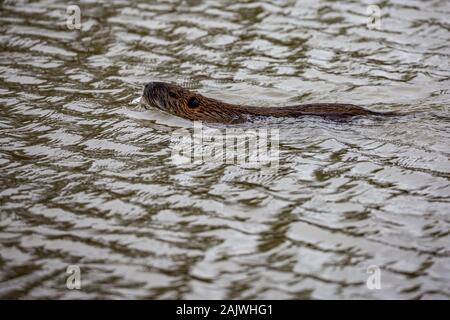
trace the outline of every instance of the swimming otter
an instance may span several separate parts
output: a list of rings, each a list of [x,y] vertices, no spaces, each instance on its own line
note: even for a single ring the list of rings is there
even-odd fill
[[[183,118],[195,121],[200,121],[231,124],[242,123],[256,117],[292,117],[317,116],[335,119],[342,119],[356,116],[379,115],[391,115],[394,113],[386,112],[384,113],[371,111],[355,105],[347,104],[323,103],[281,107],[256,107],[230,104],[209,98],[176,85],[162,82],[149,82],[145,87],[141,100],[145,105],[149,105]]]

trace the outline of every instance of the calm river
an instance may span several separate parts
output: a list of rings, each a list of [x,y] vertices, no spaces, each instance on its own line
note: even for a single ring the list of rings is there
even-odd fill
[[[71,20],[69,2],[63,1],[2,1],[0,11],[0,298],[25,299],[129,298],[136,299],[394,299],[450,299],[450,1],[244,1],[109,1],[99,5],[91,1],[76,1],[81,13],[80,30]],[[310,118],[261,122],[247,125],[246,130],[273,129],[279,132],[278,169],[267,173],[252,165],[209,161],[179,164],[173,161],[174,134],[180,130],[193,131],[192,123],[153,109],[147,110],[135,103],[147,81],[177,82],[205,95],[230,102],[264,106],[279,106],[313,102],[348,102],[376,110],[405,112],[403,117],[383,119],[368,118],[342,122]],[[69,288],[74,275],[78,275],[79,289]]]

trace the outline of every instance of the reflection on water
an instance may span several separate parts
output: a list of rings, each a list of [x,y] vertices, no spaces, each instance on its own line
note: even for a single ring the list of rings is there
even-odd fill
[[[382,13],[381,30],[367,28],[367,3],[348,1],[274,1],[237,3],[233,1],[111,1],[104,5],[80,0],[81,30],[69,30],[66,25],[66,1],[4,1],[0,13],[0,174],[0,298],[450,298],[450,193],[449,128],[450,82],[449,1],[377,1]],[[363,119],[342,123],[313,119],[252,124],[256,127],[274,126],[280,130],[280,169],[271,175],[233,164],[213,163],[174,165],[171,160],[171,133],[180,128],[192,129],[190,122],[154,110],[144,111],[132,101],[138,97],[144,83],[154,79],[180,83],[222,100],[257,105],[284,105],[305,102],[349,102],[379,110],[395,110],[409,113],[403,117],[388,119]],[[66,289],[67,266],[78,265],[81,270],[81,290]],[[367,268],[373,264],[381,269],[381,291],[366,288]]]

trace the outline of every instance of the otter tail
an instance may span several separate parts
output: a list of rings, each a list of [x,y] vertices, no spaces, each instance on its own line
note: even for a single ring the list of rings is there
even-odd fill
[[[370,111],[371,116],[372,115],[386,117],[394,117],[404,115],[394,111]]]

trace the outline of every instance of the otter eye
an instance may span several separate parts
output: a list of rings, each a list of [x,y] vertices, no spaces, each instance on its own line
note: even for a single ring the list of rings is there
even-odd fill
[[[171,91],[169,91],[169,96],[173,98],[177,98],[177,94]]]
[[[189,108],[197,108],[199,106],[199,102],[197,98],[194,96],[190,98],[187,105],[188,105]]]

